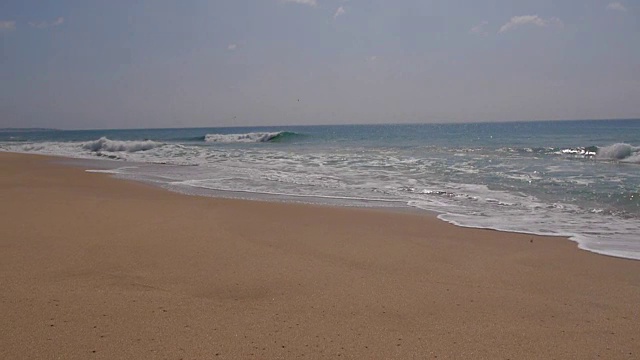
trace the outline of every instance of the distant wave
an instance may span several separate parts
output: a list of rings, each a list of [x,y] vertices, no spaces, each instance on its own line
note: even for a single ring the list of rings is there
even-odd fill
[[[4,141],[11,142],[24,142],[28,141],[24,138],[19,136],[11,136],[6,139],[4,139]]]
[[[633,163],[640,164],[640,148],[626,143],[617,143],[611,145],[599,147],[595,146],[564,148],[556,148],[550,147],[542,148],[501,148],[499,151],[524,154],[528,153],[537,154],[550,154],[574,156],[606,161],[618,161],[628,163]]]
[[[511,153],[530,154],[548,154],[565,155],[569,155],[585,157],[591,157],[596,156],[599,147],[593,146],[589,146],[587,147],[561,148],[556,147],[516,148],[502,148],[498,150]]]
[[[156,142],[150,140],[138,141],[127,141],[111,140],[105,137],[101,137],[100,139],[83,143],[81,148],[94,152],[134,152],[150,150],[163,145],[162,143]]]
[[[575,155],[587,157],[592,157],[598,160],[618,161],[628,163],[635,163],[640,164],[640,147],[636,147],[625,143],[618,143],[600,147],[594,146],[563,149],[559,152],[566,155]]]
[[[241,134],[206,134],[203,141],[215,143],[252,143],[275,142],[281,141],[287,138],[293,137],[298,134],[291,132],[282,131],[280,132],[256,132]]]

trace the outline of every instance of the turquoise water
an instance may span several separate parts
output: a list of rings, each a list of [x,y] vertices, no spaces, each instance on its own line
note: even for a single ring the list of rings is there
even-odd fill
[[[612,120],[608,121],[572,121],[470,124],[367,125],[116,130],[0,132],[0,150],[59,155],[78,158],[118,160],[108,171],[122,177],[152,182],[174,191],[203,195],[255,197],[273,197],[279,200],[328,203],[341,205],[409,207],[439,212],[439,218],[459,225],[540,234],[569,236],[585,250],[640,260],[640,120]]]

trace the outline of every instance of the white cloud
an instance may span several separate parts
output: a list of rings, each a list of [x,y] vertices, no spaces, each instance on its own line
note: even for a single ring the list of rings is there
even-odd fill
[[[545,19],[541,18],[537,15],[525,15],[523,16],[515,16],[511,18],[509,22],[508,22],[500,28],[499,33],[502,33],[524,25],[534,25],[540,27],[546,27],[550,25],[555,25],[562,26],[562,23],[560,19],[556,18]]]
[[[237,49],[237,44],[229,44],[227,48],[228,50],[233,51]]]
[[[3,30],[7,31],[11,31],[15,30],[16,26],[16,22],[14,21],[0,21],[0,31],[4,31]]]
[[[345,14],[346,12],[346,11],[343,6],[339,6],[334,15],[334,19],[335,19],[340,16]]]
[[[59,17],[50,23],[45,21],[43,22],[29,22],[29,25],[35,28],[42,29],[53,27],[56,27],[61,25],[65,22],[63,17]]]
[[[489,34],[488,33],[485,29],[485,26],[488,25],[488,21],[484,21],[479,24],[471,28],[469,32],[471,34],[477,35],[481,35],[485,36]]]
[[[281,0],[282,2],[289,3],[294,3],[307,5],[312,6],[317,6],[317,4],[316,0]]]
[[[371,62],[375,62],[378,58],[378,56],[376,55],[372,55],[374,56],[370,56],[366,58],[366,61]]]
[[[612,2],[607,5],[607,9],[612,10],[626,12],[627,10],[627,9],[622,3],[618,2]]]

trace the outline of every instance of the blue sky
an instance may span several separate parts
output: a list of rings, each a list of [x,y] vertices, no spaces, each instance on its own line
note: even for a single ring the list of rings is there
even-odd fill
[[[359,123],[507,121],[520,120],[640,118],[640,3],[635,0],[618,1],[586,0],[577,1],[525,0],[293,0],[95,1],[85,0],[51,1],[3,0],[0,4],[0,127],[119,128]]]

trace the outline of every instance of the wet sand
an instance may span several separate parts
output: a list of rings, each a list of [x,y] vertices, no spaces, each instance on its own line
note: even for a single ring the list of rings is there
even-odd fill
[[[428,214],[399,213],[371,210],[186,196],[56,163],[53,158],[0,152],[0,359],[145,359],[234,359],[319,358],[390,359],[638,359],[640,350],[640,261],[613,258],[579,250],[573,242],[563,239],[454,227]]]

